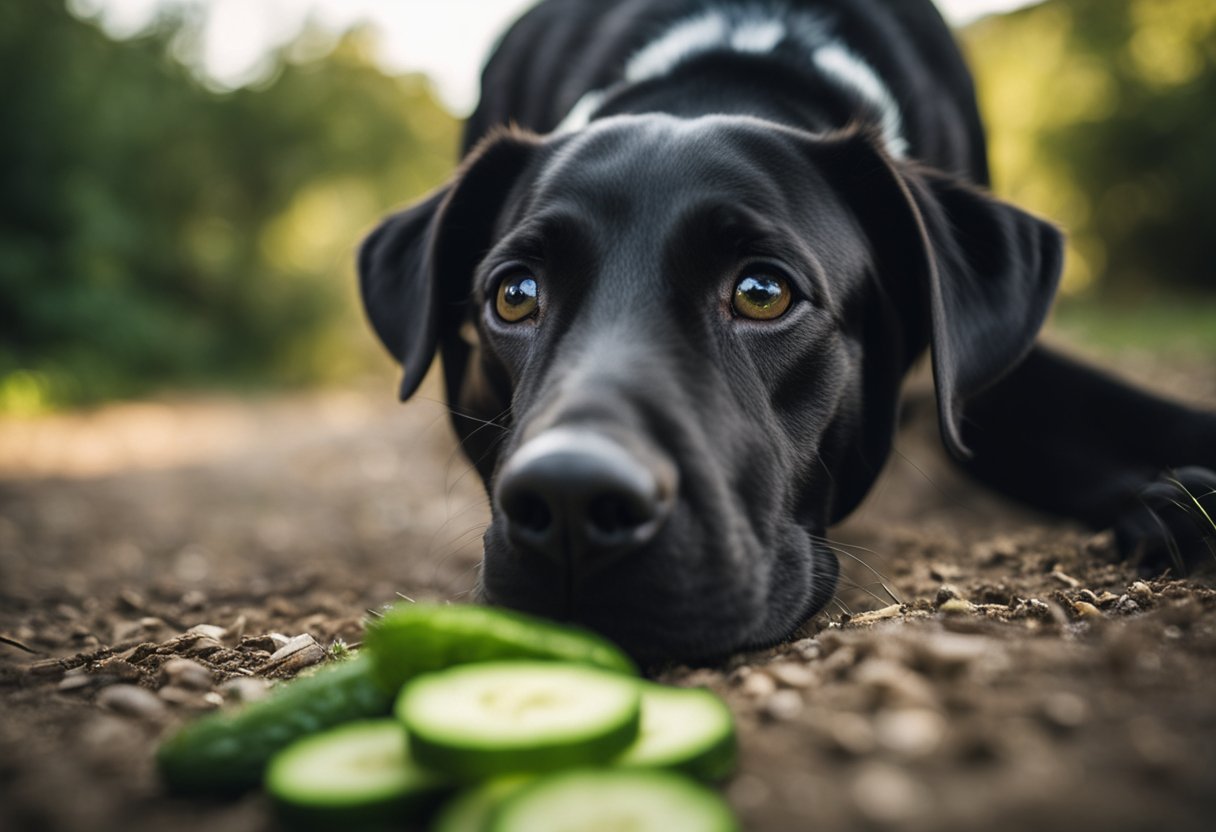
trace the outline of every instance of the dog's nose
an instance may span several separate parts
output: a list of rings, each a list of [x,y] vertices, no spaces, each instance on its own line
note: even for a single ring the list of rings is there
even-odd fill
[[[674,469],[669,463],[646,464],[609,437],[584,429],[554,428],[530,440],[515,453],[501,471],[496,488],[496,503],[506,519],[509,537],[516,545],[538,551],[563,564],[586,560],[579,568],[592,566],[592,561],[632,550],[654,538],[672,508],[675,482]]]

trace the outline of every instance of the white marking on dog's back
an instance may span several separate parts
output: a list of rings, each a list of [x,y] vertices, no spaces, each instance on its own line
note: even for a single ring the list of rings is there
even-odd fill
[[[903,158],[908,151],[907,141],[903,136],[902,117],[899,108],[886,87],[869,64],[839,42],[833,42],[815,49],[812,56],[816,66],[842,86],[852,90],[878,110],[884,141],[890,153],[897,158]]]
[[[674,23],[661,35],[637,51],[627,62],[624,73],[624,83],[640,83],[667,75],[685,62],[711,51],[726,50],[751,54],[765,54],[775,51],[785,40],[793,41],[804,50],[812,63],[830,81],[857,96],[876,110],[886,150],[899,159],[907,155],[908,145],[903,135],[903,119],[897,103],[873,68],[832,34],[829,22],[814,12],[784,11],[754,3],[725,4]],[[573,132],[586,126],[609,94],[610,90],[593,90],[584,95],[556,128],[557,133]]]

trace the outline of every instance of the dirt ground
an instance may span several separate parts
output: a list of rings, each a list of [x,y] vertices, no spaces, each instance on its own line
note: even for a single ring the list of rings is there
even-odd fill
[[[401,407],[385,387],[274,398],[118,405],[90,413],[0,425],[0,829],[258,831],[272,826],[269,808],[258,794],[235,803],[190,802],[164,796],[149,761],[158,736],[189,717],[229,700],[258,696],[268,678],[322,659],[335,639],[358,643],[363,614],[398,597],[463,600],[473,583],[487,503],[477,480],[454,448],[441,404],[426,398]],[[728,699],[741,725],[739,773],[723,787],[747,830],[1210,829],[1216,814],[1216,580],[1145,575],[1111,560],[1108,540],[1005,504],[956,476],[937,451],[922,392],[914,394],[913,419],[873,497],[846,526],[833,531],[848,577],[839,599],[792,643],[710,668],[661,668],[664,680],[708,685]],[[1123,364],[1154,385],[1197,402],[1216,404],[1216,379],[1208,362],[1161,364],[1141,357]]]

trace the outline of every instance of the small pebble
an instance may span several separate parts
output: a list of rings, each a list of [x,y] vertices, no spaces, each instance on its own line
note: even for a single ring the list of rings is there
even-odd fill
[[[1123,615],[1129,615],[1139,612],[1141,608],[1139,604],[1128,595],[1125,594],[1119,597],[1114,607],[1116,613]]]
[[[878,690],[886,702],[908,705],[932,706],[936,704],[937,698],[932,686],[921,676],[899,663],[882,659],[871,659],[859,665],[854,674],[855,681],[864,686]]]
[[[264,672],[292,673],[306,667],[314,665],[326,659],[326,652],[310,634],[302,634],[291,639],[270,657],[259,671]]]
[[[936,711],[924,708],[902,708],[880,711],[875,720],[875,735],[879,745],[897,754],[908,757],[926,757],[939,748],[947,728],[945,719]]]
[[[150,691],[134,685],[120,684],[104,688],[96,697],[96,701],[99,706],[123,715],[142,718],[156,718],[162,716],[166,710],[165,703]]]
[[[965,600],[957,587],[948,583],[943,583],[938,589],[935,599],[935,606],[940,607],[948,602],[952,600]]]
[[[817,674],[805,665],[788,662],[774,663],[765,669],[779,684],[792,688],[805,688],[813,686],[817,680]]]
[[[1080,618],[1094,620],[1104,618],[1102,611],[1096,606],[1091,603],[1084,601],[1074,601],[1072,605],[1074,611]]]
[[[797,691],[787,689],[777,691],[764,703],[764,713],[772,719],[780,721],[788,721],[794,719],[802,712],[804,705],[802,697]]]
[[[94,686],[95,680],[91,677],[84,673],[78,674],[67,675],[57,684],[57,690],[61,692],[73,692]]]
[[[1127,595],[1141,606],[1147,606],[1152,603],[1155,594],[1149,585],[1143,581],[1136,581],[1128,587]]]
[[[269,692],[269,685],[263,678],[237,677],[224,682],[219,689],[225,697],[243,703],[257,701],[266,697]]]
[[[958,615],[971,613],[973,609],[972,605],[968,602],[960,598],[951,598],[938,606],[939,611],[948,615]]]
[[[195,610],[200,609],[207,605],[208,601],[207,595],[199,590],[191,590],[182,595],[180,600],[181,606],[187,610]]]
[[[764,672],[756,671],[745,677],[741,685],[742,692],[750,697],[761,699],[766,699],[776,693],[777,685],[773,678]]]
[[[1048,697],[1042,704],[1042,715],[1049,724],[1056,728],[1071,729],[1078,727],[1087,720],[1089,712],[1089,707],[1085,700],[1076,694],[1065,692],[1058,692]]]
[[[819,658],[822,653],[822,649],[817,639],[811,638],[806,638],[794,642],[792,646],[804,659],[811,660]]]
[[[927,791],[923,784],[901,769],[887,764],[871,763],[864,767],[853,782],[852,794],[857,810],[871,821],[884,824],[903,823],[925,814],[931,807]]]
[[[828,729],[829,736],[836,747],[841,751],[849,755],[859,757],[870,754],[876,748],[876,740],[874,731],[870,721],[858,714],[850,712],[842,712],[832,716]]]
[[[167,661],[161,668],[161,677],[167,684],[195,691],[205,691],[210,690],[213,680],[213,675],[211,671],[199,663],[189,659],[174,658]]]
[[[226,628],[215,625],[207,624],[200,624],[192,627],[186,632],[189,634],[194,634],[220,642],[227,638],[228,632]]]

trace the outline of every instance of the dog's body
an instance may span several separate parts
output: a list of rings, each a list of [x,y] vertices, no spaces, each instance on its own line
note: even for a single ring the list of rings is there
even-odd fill
[[[378,335],[404,366],[403,396],[415,388],[440,349],[455,428],[494,499],[482,587],[487,600],[586,623],[613,636],[642,657],[704,657],[780,640],[827,602],[835,586],[836,562],[820,535],[862,500],[889,454],[903,376],[926,347],[932,356],[943,437],[953,455],[982,480],[1039,507],[1117,530],[1124,550],[1169,547],[1180,556],[1204,551],[1203,533],[1187,512],[1154,511],[1210,492],[1216,481],[1216,416],[1157,400],[1032,345],[1059,280],[1063,244],[1054,228],[988,196],[984,139],[968,73],[946,26],[928,0],[716,0],[545,0],[508,32],[485,70],[482,101],[466,127],[467,161],[451,185],[382,224],[363,247],[359,266],[367,310]]]

